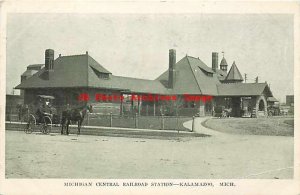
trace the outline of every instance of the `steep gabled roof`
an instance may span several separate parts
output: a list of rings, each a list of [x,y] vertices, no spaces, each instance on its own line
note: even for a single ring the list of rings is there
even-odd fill
[[[243,78],[240,72],[235,63],[234,61],[225,79],[225,81],[243,81]]]
[[[46,79],[45,76],[46,72],[44,67],[31,77],[27,79],[20,84],[16,87],[17,89],[34,88],[40,88],[63,87],[83,87],[87,86],[87,70],[88,58],[85,54],[83,55],[62,56],[55,59],[54,64],[53,70],[48,73],[50,79]]]
[[[15,88],[19,89],[40,88],[54,88],[77,87],[85,87],[109,89],[124,91],[131,93],[173,94],[197,94],[219,96],[255,96],[265,94],[269,97],[273,96],[267,84],[265,83],[242,83],[220,84],[220,78],[233,79],[237,80],[242,79],[242,77],[234,62],[227,76],[225,71],[219,70],[215,73],[203,62],[199,58],[195,58],[187,55],[175,64],[175,84],[173,89],[168,89],[168,70],[166,71],[155,80],[150,80],[133,78],[116,76],[112,75],[109,71],[88,55],[84,53],[84,55],[61,56],[54,60],[54,70],[47,73],[45,67],[40,70],[24,81]],[[103,78],[97,74],[100,73],[105,73],[108,77]],[[48,78],[44,78],[46,74]],[[31,73],[31,71],[26,73],[24,74]]]
[[[93,88],[112,89],[123,91],[127,91],[129,93],[137,93],[162,94],[166,94],[169,92],[168,91],[159,81],[143,79],[134,78],[111,75],[110,75],[108,79],[102,79],[97,76],[93,71],[91,67],[89,67],[88,70],[88,86]]]
[[[133,78],[125,77],[114,76],[107,70],[91,57],[88,55],[84,54],[82,55],[62,56],[56,59],[54,63],[54,71],[49,71],[49,79],[45,79],[45,75],[46,73],[45,68],[43,68],[35,74],[21,83],[21,84],[16,87],[17,89],[36,88],[53,88],[76,87],[90,87],[111,89],[128,91],[134,93],[144,93],[167,94],[168,90],[158,81]],[[105,73],[110,74],[109,79],[100,79],[94,71],[95,70],[101,73]],[[31,71],[26,73],[31,73]]]
[[[214,73],[211,68],[204,64],[200,59],[189,56],[186,56],[176,63],[175,68],[176,72],[175,79],[175,84],[173,89],[171,89],[170,93],[175,94],[194,94],[213,95],[217,95],[217,91],[216,84],[220,83],[218,79],[216,74],[212,74]],[[156,79],[166,86],[168,82],[168,70],[161,75]],[[205,73],[211,74],[211,76],[206,75]]]
[[[273,96],[271,91],[267,84],[265,83],[231,83],[227,84],[221,84],[217,85],[218,91],[219,96],[255,96],[262,95],[264,92],[268,97],[272,97]]]
[[[170,93],[175,94],[199,94],[203,93],[200,90],[198,85],[196,81],[190,65],[186,56],[180,60],[180,61],[175,64],[175,73],[174,84],[175,82],[173,89],[169,89]],[[156,80],[163,84],[166,88],[168,85],[168,80],[169,72],[167,69],[163,74],[159,76]]]
[[[198,85],[203,95],[217,95],[217,91],[216,84],[218,84],[220,83],[218,79],[216,74],[212,74],[214,73],[212,69],[205,64],[198,58],[187,56],[188,61],[190,65],[195,78]],[[213,76],[209,76],[205,74],[201,71],[198,71],[198,68],[202,69],[209,73]]]

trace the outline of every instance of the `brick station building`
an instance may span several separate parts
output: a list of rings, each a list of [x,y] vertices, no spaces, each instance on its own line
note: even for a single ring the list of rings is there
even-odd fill
[[[176,52],[173,48],[169,50],[169,68],[164,72],[155,80],[150,80],[117,76],[113,74],[89,55],[88,53],[80,55],[62,56],[60,53],[58,58],[54,59],[54,50],[48,48],[45,52],[45,64],[35,65],[28,66],[26,71],[23,75],[21,82],[16,88],[22,90],[25,104],[34,104],[37,95],[50,95],[55,97],[54,106],[61,107],[67,104],[74,106],[85,103],[93,104],[94,112],[104,113],[111,112],[116,114],[137,113],[141,115],[174,115],[191,116],[198,113],[200,116],[209,115],[213,115],[215,110],[220,107],[232,109],[232,116],[240,117],[251,113],[257,116],[267,116],[267,99],[273,96],[269,86],[265,83],[243,83],[243,78],[234,61],[229,71],[226,59],[223,57],[219,66],[218,53],[212,52],[212,67],[207,66],[201,59],[187,55],[178,61],[176,61]],[[153,101],[146,101],[140,100],[134,101],[130,98],[132,94],[137,95],[155,95],[176,97],[176,101],[167,101],[163,100]],[[206,97],[210,97],[209,101],[185,101],[185,95]],[[114,96],[123,97],[122,100],[112,99],[103,100],[95,97],[99,94],[104,94],[110,96]],[[79,102],[78,99],[83,94],[88,94],[87,102]]]

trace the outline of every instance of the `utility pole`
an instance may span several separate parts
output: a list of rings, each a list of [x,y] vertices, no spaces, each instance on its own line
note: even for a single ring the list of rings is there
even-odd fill
[[[244,78],[246,84],[247,80],[247,74],[245,72],[244,76],[245,80]]]

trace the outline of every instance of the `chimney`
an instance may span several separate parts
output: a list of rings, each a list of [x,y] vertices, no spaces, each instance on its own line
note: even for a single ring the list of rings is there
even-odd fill
[[[212,69],[215,73],[218,68],[218,53],[216,52],[212,52]]]
[[[168,86],[169,88],[173,88],[175,83],[175,72],[176,56],[176,50],[174,49],[170,49],[169,52],[169,71]]]
[[[46,49],[45,52],[45,70],[48,71],[53,71],[54,65],[54,50],[52,49]]]

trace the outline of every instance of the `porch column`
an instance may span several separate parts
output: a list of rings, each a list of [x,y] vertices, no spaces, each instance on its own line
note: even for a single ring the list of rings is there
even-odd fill
[[[123,95],[121,92],[120,97],[120,115],[123,116]]]
[[[134,107],[133,100],[133,94],[131,94],[131,112],[133,115],[133,105]]]
[[[199,101],[199,116],[205,116],[205,103],[203,101]]]
[[[211,109],[212,115],[213,116],[214,116],[216,103],[215,100],[215,99],[214,97],[211,101],[212,107],[212,111]]]
[[[141,111],[142,99],[139,98],[138,101],[138,115],[140,116],[141,115]]]

